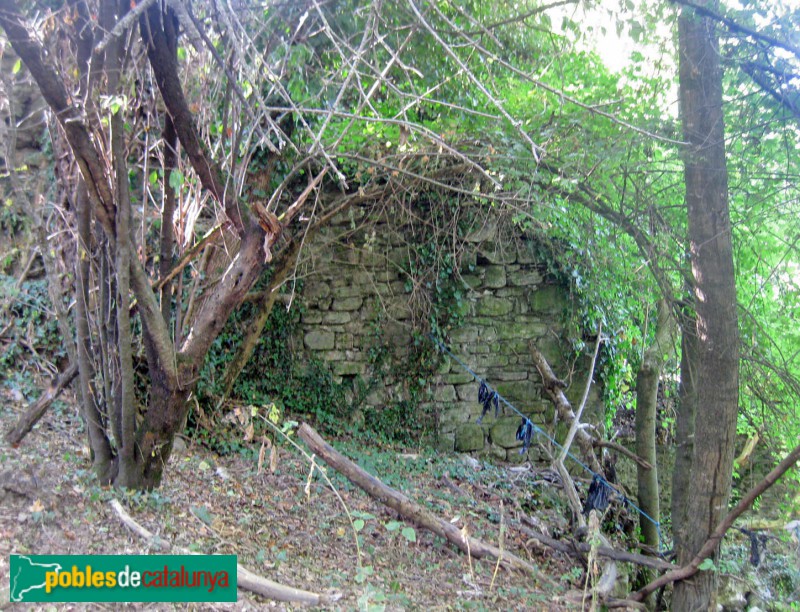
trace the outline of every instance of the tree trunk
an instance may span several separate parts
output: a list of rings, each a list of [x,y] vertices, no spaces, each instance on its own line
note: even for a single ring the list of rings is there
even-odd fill
[[[670,306],[665,298],[658,301],[656,329],[654,340],[644,352],[641,365],[637,373],[636,388],[637,399],[635,420],[636,432],[636,454],[651,465],[649,469],[637,463],[637,488],[639,506],[650,518],[640,515],[640,527],[643,543],[655,549],[659,547],[660,541],[657,524],[660,520],[659,493],[656,448],[656,431],[658,388],[666,358],[674,353],[675,323],[670,311]],[[650,581],[652,572],[645,572],[645,583]]]
[[[130,262],[133,255],[133,246],[131,226],[131,204],[129,188],[123,116],[121,109],[111,115],[110,126],[111,157],[116,180],[114,186],[117,204],[116,227],[117,237],[114,254],[114,267],[116,271],[116,294],[115,298],[117,330],[117,358],[114,362],[117,388],[113,413],[113,429],[116,433],[118,469],[115,485],[131,487],[136,485],[136,480],[132,477],[136,470],[134,455],[134,436],[136,424],[136,405],[133,364],[133,344],[130,314]],[[110,91],[118,92],[124,52],[124,39],[118,38],[108,45],[106,63],[108,70],[107,86]],[[113,13],[107,16],[109,27],[113,27]],[[119,17],[124,16],[123,8]]]
[[[673,542],[675,548],[679,549],[686,540],[686,530],[692,528],[687,516],[687,502],[690,484],[695,435],[695,418],[697,407],[697,365],[699,361],[699,352],[694,314],[681,313],[681,350],[680,379],[676,417],[675,446],[676,455],[673,471],[671,507]]]
[[[89,323],[89,281],[91,250],[91,216],[88,196],[83,180],[79,179],[76,198],[78,234],[77,245],[76,314],[77,352],[82,414],[86,423],[94,468],[100,483],[108,483],[113,478],[112,451],[106,432],[107,415],[102,414],[97,401],[98,396],[95,381],[95,371]]]
[[[229,396],[236,381],[255,350],[262,333],[271,313],[280,288],[295,265],[300,251],[301,244],[300,240],[295,240],[287,249],[274,269],[269,284],[255,305],[255,313],[245,332],[241,343],[234,357],[228,365],[223,380],[223,399]]]
[[[712,20],[702,18],[689,9],[684,9],[679,19],[680,89],[684,140],[689,143],[684,153],[686,198],[696,320],[697,364],[697,399],[695,421],[695,441],[686,498],[686,514],[679,517],[680,544],[677,550],[679,562],[683,566],[695,556],[726,512],[730,494],[738,403],[738,321],[729,211],[722,103],[722,86],[718,44]],[[715,608],[716,576],[715,572],[702,572],[691,580],[677,583],[672,606],[679,610],[706,610]],[[701,6],[715,8],[716,2],[704,1]]]

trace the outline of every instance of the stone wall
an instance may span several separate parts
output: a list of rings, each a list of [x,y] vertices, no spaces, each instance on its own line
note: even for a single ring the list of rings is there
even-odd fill
[[[490,223],[465,240],[459,278],[464,290],[463,323],[448,334],[449,349],[520,411],[547,430],[553,421],[553,407],[543,396],[539,376],[530,357],[529,342],[534,341],[560,377],[572,382],[566,393],[574,403],[582,394],[585,377],[580,367],[571,368],[563,356],[568,349],[563,321],[569,298],[567,289],[547,277],[545,265],[535,257],[535,245],[523,236],[503,233]],[[353,209],[319,236],[307,250],[303,296],[302,345],[305,354],[325,360],[336,378],[371,377],[370,354],[378,342],[391,348],[394,360],[402,360],[411,346],[417,291],[422,291],[407,274],[410,249],[399,232],[391,230],[385,220],[364,224],[365,210]],[[482,408],[477,400],[479,384],[457,363],[448,357],[433,379],[428,407],[437,415],[437,444],[440,449],[484,453],[512,462],[538,458],[539,449],[534,445],[527,458],[520,455],[515,433],[522,419],[508,409],[496,419],[492,413],[477,424]],[[365,401],[377,408],[398,401],[402,393],[401,380],[378,381]],[[590,408],[600,406],[596,389],[590,394]]]

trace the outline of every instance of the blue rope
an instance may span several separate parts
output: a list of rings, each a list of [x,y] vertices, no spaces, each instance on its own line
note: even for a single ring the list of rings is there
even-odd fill
[[[491,391],[497,394],[500,401],[523,419],[526,425],[530,426],[534,432],[543,436],[552,444],[561,449],[565,448],[532,421],[488,384],[485,380],[478,375],[466,364],[454,354],[440,341],[429,333],[430,339],[438,345],[439,349],[455,361],[478,382],[484,384]],[[659,552],[661,552],[664,543],[662,535],[660,522],[650,516],[636,505],[623,493],[608,482],[603,475],[595,472],[567,450],[567,455],[582,468],[600,480],[600,482],[613,491],[627,504],[656,527],[659,540]]]

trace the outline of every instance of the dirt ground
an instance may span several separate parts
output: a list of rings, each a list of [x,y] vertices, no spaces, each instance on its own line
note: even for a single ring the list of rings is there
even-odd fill
[[[578,562],[543,548],[514,528],[522,515],[544,517],[550,527],[565,523],[551,511],[555,494],[542,484],[533,485],[533,471],[491,466],[461,457],[359,448],[354,442],[339,448],[378,477],[479,538],[512,551],[542,570],[537,576],[499,568],[492,561],[471,559],[437,536],[398,520],[398,516],[328,469],[335,491],[316,474],[309,480],[309,460],[289,445],[281,446],[272,473],[266,460],[259,473],[257,444],[252,452],[219,456],[190,441],[171,459],[162,488],[150,494],[126,494],[98,486],[91,473],[83,428],[71,401],[49,412],[19,448],[0,447],[0,609],[36,609],[29,604],[9,604],[8,554],[157,554],[158,550],[125,527],[108,502],[117,497],[137,522],[168,542],[197,552],[238,555],[239,564],[271,580],[317,592],[341,595],[328,609],[355,610],[545,610],[575,609],[560,598],[568,588],[581,588],[583,570]],[[272,602],[241,589],[237,604],[127,604],[128,609],[297,609],[299,605]],[[0,410],[0,429],[6,430],[24,404],[4,396]],[[55,609],[85,609],[85,605],[64,604]],[[96,605],[94,609],[120,609],[120,605]]]

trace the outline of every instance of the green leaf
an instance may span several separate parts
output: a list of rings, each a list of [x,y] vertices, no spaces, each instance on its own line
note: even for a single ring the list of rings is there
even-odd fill
[[[706,557],[698,567],[699,570],[704,571],[708,571],[715,570],[716,567],[712,559]]]
[[[363,566],[359,567],[357,573],[355,577],[355,581],[360,584],[366,581],[369,576],[373,574],[373,566]]]
[[[401,534],[402,534],[404,538],[410,542],[417,542],[416,534],[415,530],[411,527],[406,527],[401,530]]]
[[[190,508],[193,514],[204,523],[207,525],[211,525],[213,521],[213,517],[209,511],[205,506],[191,506]]]
[[[185,61],[187,56],[186,49],[183,47],[178,47],[177,52],[177,57],[179,61]]]
[[[364,528],[365,524],[364,520],[360,519],[356,519],[353,523],[353,527],[357,532],[362,530]]]
[[[385,524],[386,529],[391,532],[398,530],[401,527],[402,523],[398,521],[397,521],[392,520]]]
[[[21,59],[17,59],[17,60],[13,66],[12,70],[12,74],[16,75],[21,69],[22,63],[21,64]]]
[[[169,181],[169,186],[176,191],[180,189],[184,182],[184,176],[180,171],[176,170],[172,170],[170,174]]]
[[[158,171],[154,170],[150,173],[149,177],[149,181],[151,185],[155,185],[157,183],[159,176]]]

